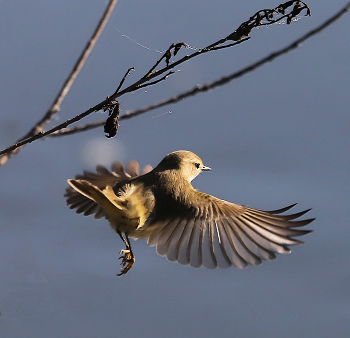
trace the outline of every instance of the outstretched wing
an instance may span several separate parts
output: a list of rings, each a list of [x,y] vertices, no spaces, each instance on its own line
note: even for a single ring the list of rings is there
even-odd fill
[[[276,253],[291,253],[288,246],[304,243],[293,238],[310,232],[311,231],[298,229],[310,223],[315,219],[293,221],[308,212],[310,209],[290,215],[279,215],[296,205],[294,204],[279,210],[269,211],[262,211],[227,202],[196,191],[196,205],[187,206],[183,205],[178,208],[176,214],[158,217],[156,213],[148,225],[150,234],[147,245],[156,246],[158,254],[165,256],[171,261],[176,261],[181,264],[197,267],[203,266],[209,268],[236,266],[242,268],[248,265],[259,265],[264,260],[272,260],[276,258]]]
[[[101,190],[103,190],[108,186],[112,186],[123,180],[138,176],[139,174],[139,164],[135,161],[130,161],[125,170],[121,162],[114,162],[111,167],[111,172],[103,166],[99,165],[96,168],[96,173],[84,171],[83,175],[77,175],[75,178],[79,180],[84,180],[90,182]],[[106,216],[104,211],[97,203],[81,194],[72,188],[68,187],[65,194],[67,205],[69,205],[71,209],[76,209],[76,213],[82,213],[86,216],[93,214],[95,219],[99,219]],[[146,166],[141,173],[141,175],[153,170],[151,166]]]

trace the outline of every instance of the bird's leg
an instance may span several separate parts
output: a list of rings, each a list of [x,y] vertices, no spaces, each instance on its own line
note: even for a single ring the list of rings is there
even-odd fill
[[[121,266],[122,264],[121,272],[116,276],[121,276],[126,274],[131,268],[135,262],[135,258],[132,251],[131,246],[129,239],[127,235],[123,236],[120,232],[117,232],[120,237],[123,241],[126,247],[126,249],[122,249],[120,252],[121,256],[120,255],[119,259],[122,259]]]

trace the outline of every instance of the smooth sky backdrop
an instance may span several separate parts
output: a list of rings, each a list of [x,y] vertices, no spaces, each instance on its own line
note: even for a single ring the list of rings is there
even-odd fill
[[[348,337],[350,333],[350,236],[349,213],[350,187],[350,90],[350,13],[290,53],[227,85],[121,123],[117,137],[106,139],[101,128],[67,137],[39,140],[27,146],[0,169],[0,336],[13,338],[74,337],[202,337]],[[115,277],[119,270],[118,252],[124,245],[105,221],[81,216],[66,207],[63,196],[67,179],[100,163],[107,165],[114,160],[138,160],[141,165],[155,165],[169,152],[182,149],[192,150],[213,170],[200,175],[193,183],[195,188],[226,200],[260,209],[272,210],[297,202],[296,211],[313,208],[309,215],[318,219],[308,227],[315,231],[304,237],[306,245],[293,248],[293,252],[254,268],[218,270],[193,269],[169,262],[143,241],[132,242],[137,263],[125,277]],[[130,84],[145,74],[171,43],[183,41],[193,48],[201,48],[231,33],[258,10],[277,6],[280,1],[187,0],[169,1],[119,0],[101,37],[50,126],[54,126],[88,109],[113,93],[128,67],[136,67],[125,83]],[[89,0],[33,1],[1,0],[0,7],[0,149],[10,145],[25,134],[46,112],[95,27],[106,6],[106,1]],[[234,48],[207,54],[182,64],[168,80],[157,85],[122,97],[120,101],[122,111],[141,107],[234,72],[286,45],[321,23],[345,5],[345,1],[311,1],[307,2],[313,14],[289,25],[276,25],[252,31],[250,40]],[[96,113],[86,121],[103,119],[107,114]],[[193,51],[181,49],[179,58]]]

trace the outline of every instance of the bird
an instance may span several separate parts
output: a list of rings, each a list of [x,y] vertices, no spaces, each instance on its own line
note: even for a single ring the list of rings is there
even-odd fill
[[[316,219],[295,220],[312,210],[308,209],[294,214],[283,214],[296,205],[296,203],[280,209],[269,211],[260,210],[229,202],[199,191],[192,187],[191,181],[204,171],[211,171],[210,167],[205,166],[200,158],[192,152],[184,150],[168,153],[154,169],[147,165],[139,175],[139,163],[133,160],[128,164],[125,171],[121,162],[114,162],[111,167],[111,171],[100,165],[96,166],[96,173],[84,171],[82,175],[78,175],[73,179],[68,180],[69,185],[64,196],[69,207],[86,216],[93,215],[95,219],[106,218],[125,244],[125,249],[120,250],[121,270],[118,276],[124,275],[134,266],[135,258],[129,239],[147,239],[148,246],[156,246],[157,253],[162,256],[166,256],[168,260],[198,268],[202,266],[213,269],[217,267],[226,268],[233,266],[238,268],[259,265],[263,262],[275,259],[277,253],[286,254],[291,252],[289,246],[303,244],[303,242],[294,238],[308,233],[313,230],[300,229]]]

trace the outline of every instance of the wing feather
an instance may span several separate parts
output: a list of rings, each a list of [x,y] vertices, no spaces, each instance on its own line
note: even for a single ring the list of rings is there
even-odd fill
[[[167,254],[172,235],[176,229],[177,225],[180,223],[180,219],[176,218],[166,225],[161,231],[158,236],[157,245],[157,253],[162,256],[164,256]]]
[[[233,265],[239,268],[243,268],[243,267],[247,266],[247,263],[242,257],[238,251],[236,241],[236,237],[230,224],[228,220],[226,219],[222,221],[222,223],[223,227],[228,240],[229,245],[230,246],[226,245],[226,252],[228,255]]]
[[[300,217],[306,213],[312,209],[309,209],[295,214],[287,215],[278,215],[272,214],[269,212],[262,211],[260,210],[256,210],[251,208],[247,208],[247,213],[252,214],[253,214],[257,217],[264,219],[269,219],[273,221],[276,225],[280,224],[281,226],[286,227],[288,226],[295,227],[299,225],[295,222],[287,222]],[[307,225],[302,223],[303,222],[307,222],[311,223],[314,219],[310,219],[303,221],[298,221],[302,224],[299,226],[302,226]]]
[[[302,241],[292,240],[287,237],[276,234],[267,230],[256,223],[244,218],[245,217],[241,217],[236,220],[238,221],[239,219],[242,228],[249,228],[255,232],[255,233],[271,242],[282,245],[289,245],[302,244]]]
[[[307,213],[310,209],[289,215],[279,215],[292,208],[295,204],[284,208],[271,211],[258,210],[227,202],[194,190],[196,195],[189,204],[178,200],[178,206],[174,215],[170,210],[166,217],[162,214],[159,219],[156,212],[152,217],[152,221],[149,225],[152,230],[147,243],[151,246],[156,245],[158,253],[166,257],[171,261],[176,261],[182,264],[197,267],[203,266],[208,268],[236,266],[242,268],[248,265],[259,265],[265,260],[272,260],[276,258],[276,253],[291,253],[290,246],[304,243],[292,237],[306,235],[311,230],[301,230],[300,228],[312,222],[314,219],[292,221]]]
[[[284,228],[280,226],[274,224],[268,221],[262,221],[258,218],[253,217],[248,214],[245,214],[240,217],[243,219],[252,222],[270,232],[283,236],[300,236],[306,234],[310,232],[310,230],[303,230],[291,229],[290,227]],[[301,222],[295,222],[294,223],[298,224]]]
[[[218,263],[218,267],[226,268],[232,265],[232,263],[225,249],[225,243],[227,244],[228,238],[227,240],[226,234],[221,223],[220,222],[215,220],[214,222],[217,235],[218,236],[214,236],[214,242],[217,238],[217,243],[214,247],[214,253],[216,250],[216,254]]]
[[[186,219],[181,219],[175,229],[170,238],[169,249],[168,247],[167,255],[167,259],[170,261],[177,261],[179,256],[179,248],[181,244],[181,239],[188,223]]]
[[[188,260],[187,250],[189,243],[194,224],[193,219],[189,219],[189,220],[183,220],[184,223],[186,221],[186,223],[176,246],[176,252],[175,261],[178,261],[180,264],[187,265],[189,264],[189,258]]]
[[[237,222],[239,227],[256,245],[260,245],[262,247],[266,250],[278,253],[281,253],[286,254],[291,252],[291,250],[285,246],[279,244],[274,242],[269,239],[262,236],[258,233],[253,230],[249,227],[245,226],[238,218],[236,221]]]
[[[257,265],[261,264],[261,260],[253,251],[249,250],[249,249],[244,240],[244,232],[242,228],[237,221],[238,220],[232,219],[227,219],[229,225],[230,225],[233,232],[233,236],[232,237],[235,242],[237,252],[246,263],[248,265]]]
[[[217,267],[217,261],[214,252],[214,232],[213,221],[205,223],[203,239],[202,248],[202,263],[204,267],[212,269]]]
[[[196,218],[191,235],[187,252],[189,263],[190,266],[198,268],[202,265],[202,251],[201,247],[203,239],[203,228],[201,223],[198,218],[197,220]]]

